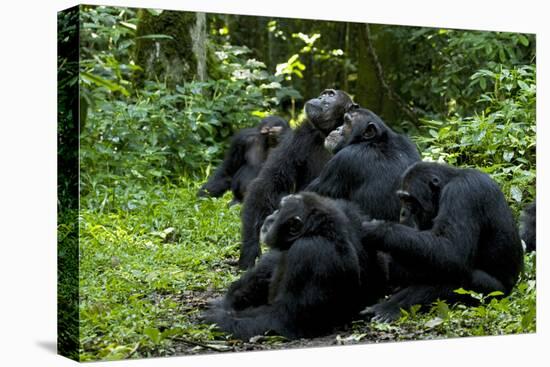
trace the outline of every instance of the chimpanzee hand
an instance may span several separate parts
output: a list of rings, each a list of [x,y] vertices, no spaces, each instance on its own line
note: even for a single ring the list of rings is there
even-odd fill
[[[383,220],[373,219],[371,220],[362,222],[362,236],[363,244],[369,248],[382,249],[383,245],[383,240],[386,229],[388,224]]]

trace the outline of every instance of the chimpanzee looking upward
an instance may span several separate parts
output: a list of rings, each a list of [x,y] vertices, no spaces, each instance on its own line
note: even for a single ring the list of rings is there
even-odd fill
[[[248,187],[252,180],[257,176],[271,149],[278,145],[286,133],[290,132],[290,128],[286,120],[276,116],[268,116],[261,121],[256,127],[243,129],[236,133],[232,138],[229,149],[226,153],[223,163],[219,166],[212,177],[200,189],[198,193],[200,197],[206,196],[217,197],[222,196],[228,189],[232,190],[234,202],[242,202]]]
[[[337,131],[331,132],[325,141],[325,147],[332,150],[335,154],[325,166],[319,176],[308,186],[306,190],[334,198],[350,200],[358,205],[365,215],[373,218],[397,221],[399,217],[400,205],[399,198],[394,194],[400,183],[401,175],[412,164],[421,159],[416,147],[408,137],[396,133],[386,125],[378,116],[368,109],[357,108],[345,114],[343,129],[339,136]]]
[[[533,202],[526,207],[523,211],[521,215],[520,222],[520,235],[525,243],[527,252],[536,251],[536,202]]]
[[[260,228],[265,218],[275,210],[280,200],[284,195],[300,191],[319,174],[331,155],[323,146],[326,135],[343,123],[343,115],[351,108],[356,105],[347,94],[340,90],[327,89],[317,98],[309,100],[305,105],[306,119],[292,134],[285,137],[281,143],[269,156],[258,176],[250,185],[248,194],[245,198],[242,210],[242,240],[239,264],[240,268],[248,268],[254,265],[255,259],[260,255],[259,236]]]
[[[514,218],[499,187],[489,176],[474,169],[461,169],[435,163],[419,162],[407,169],[403,176],[399,195],[402,204],[400,223],[373,221],[363,223],[365,246],[388,252],[394,261],[393,266],[390,270],[390,279],[403,288],[388,299],[364,311],[379,321],[391,321],[399,316],[401,307],[406,309],[415,304],[428,305],[438,299],[461,300],[454,290],[462,288],[485,294],[497,291],[507,295],[513,287],[523,266],[523,250]]]
[[[366,284],[378,285],[375,278],[372,283],[363,278],[367,273],[368,259],[361,243],[361,217],[357,206],[342,200],[337,201],[306,192],[283,197],[279,209],[266,218],[261,230],[262,240],[272,249],[261,257],[258,263],[231,286],[225,297],[214,302],[204,316],[205,321],[217,324],[220,329],[246,341],[254,335],[261,335],[268,331],[273,331],[288,338],[313,337],[328,333],[335,327],[351,320],[364,305],[360,296],[367,296],[372,293],[365,289]]]

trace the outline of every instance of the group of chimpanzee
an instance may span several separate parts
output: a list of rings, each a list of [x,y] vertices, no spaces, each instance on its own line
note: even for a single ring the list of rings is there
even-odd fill
[[[523,267],[523,248],[513,215],[499,187],[489,176],[474,169],[462,169],[436,163],[422,162],[416,147],[409,138],[393,131],[373,112],[358,105],[343,91],[328,89],[305,104],[306,120],[292,131],[284,120],[276,117],[265,118],[256,129],[244,129],[235,136],[223,163],[209,181],[199,190],[199,195],[220,196],[231,187],[235,201],[242,201],[242,241],[239,266],[247,271],[231,285],[224,297],[212,301],[203,316],[204,320],[243,340],[270,331],[288,338],[313,337],[327,333],[360,315],[379,321],[390,321],[399,317],[400,311],[416,304],[429,305],[438,299],[468,302],[455,289],[463,288],[486,294],[497,291],[506,296],[514,286]],[[523,214],[521,232],[529,250],[535,248],[535,207],[533,203]],[[260,243],[264,243],[271,249],[260,257]]]

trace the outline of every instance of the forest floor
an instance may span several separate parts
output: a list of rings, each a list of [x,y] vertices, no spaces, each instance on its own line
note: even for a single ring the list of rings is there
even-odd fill
[[[229,207],[230,193],[219,199],[198,199],[195,194],[199,183],[183,180],[178,187],[172,185],[157,187],[123,197],[118,197],[106,207],[86,209],[86,200],[83,201],[80,223],[80,332],[82,361],[186,355],[208,353],[330,346],[339,345],[448,338],[454,337],[526,333],[535,331],[536,299],[535,254],[526,255],[525,271],[513,293],[508,297],[499,300],[484,296],[479,307],[469,307],[438,302],[427,312],[420,313],[414,308],[404,313],[401,319],[392,323],[371,323],[360,320],[345,326],[328,336],[290,341],[278,336],[258,336],[244,343],[216,330],[213,326],[200,323],[198,317],[209,299],[222,295],[227,286],[241,274],[236,267],[240,237],[240,205]]]

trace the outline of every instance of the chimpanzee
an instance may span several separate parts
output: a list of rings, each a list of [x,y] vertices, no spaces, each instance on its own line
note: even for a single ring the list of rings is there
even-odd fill
[[[291,135],[286,136],[279,145],[269,156],[258,176],[250,185],[248,194],[245,198],[242,210],[242,240],[239,264],[242,269],[252,267],[260,253],[259,238],[259,231],[264,219],[275,210],[282,196],[300,191],[317,176],[331,155],[324,147],[324,141],[327,134],[343,123],[343,115],[351,108],[356,105],[345,92],[331,89],[327,89],[317,98],[309,100],[305,105],[306,119]]]
[[[399,186],[401,175],[409,166],[420,159],[416,146],[412,143],[408,137],[396,133],[386,125],[378,116],[368,109],[358,108],[345,114],[343,128],[339,138],[336,132],[330,133],[325,142],[335,154],[325,166],[320,175],[306,189],[328,197],[350,200],[358,205],[364,214],[373,218],[397,221],[399,217],[400,203],[395,193]]]
[[[526,247],[526,251],[531,252],[536,250],[536,202],[533,202],[526,207],[523,211],[520,218],[520,236],[525,243]]]
[[[500,188],[489,176],[474,169],[462,169],[436,163],[418,162],[407,169],[403,175],[400,189],[397,193],[401,201],[400,223],[392,223],[376,220],[363,223],[365,246],[388,252],[393,260],[393,267],[390,271],[390,279],[403,288],[386,300],[366,309],[365,313],[373,315],[376,321],[390,321],[399,317],[401,308],[406,309],[415,304],[427,305],[438,299],[457,301],[461,299],[455,290],[462,288],[485,294],[498,291],[506,295],[511,291],[523,267],[523,252],[518,230],[511,211]]]
[[[202,197],[207,196],[218,197],[224,194],[227,190],[231,189],[234,197],[233,202],[242,202],[248,187],[251,182],[258,174],[269,153],[282,139],[286,133],[290,133],[290,128],[288,122],[281,118],[276,116],[268,116],[261,121],[256,127],[242,129],[233,136],[229,149],[225,155],[224,161],[217,169],[212,177],[199,189],[198,196]]]
[[[266,218],[261,229],[261,239],[272,249],[261,257],[257,264],[231,285],[225,297],[214,301],[202,317],[206,322],[215,323],[222,330],[244,340],[256,335],[271,331],[288,338],[312,337],[321,335],[351,320],[365,304],[368,297],[374,297],[380,282],[376,277],[378,273],[375,262],[371,268],[372,259],[368,259],[361,241],[361,218],[359,210],[354,204],[341,200],[332,200],[307,191],[283,197],[279,209]]]
[[[331,131],[327,137],[326,137],[324,142],[325,150],[326,148],[329,152],[334,153],[336,148],[344,139],[343,130],[343,126],[338,126],[335,130]]]

